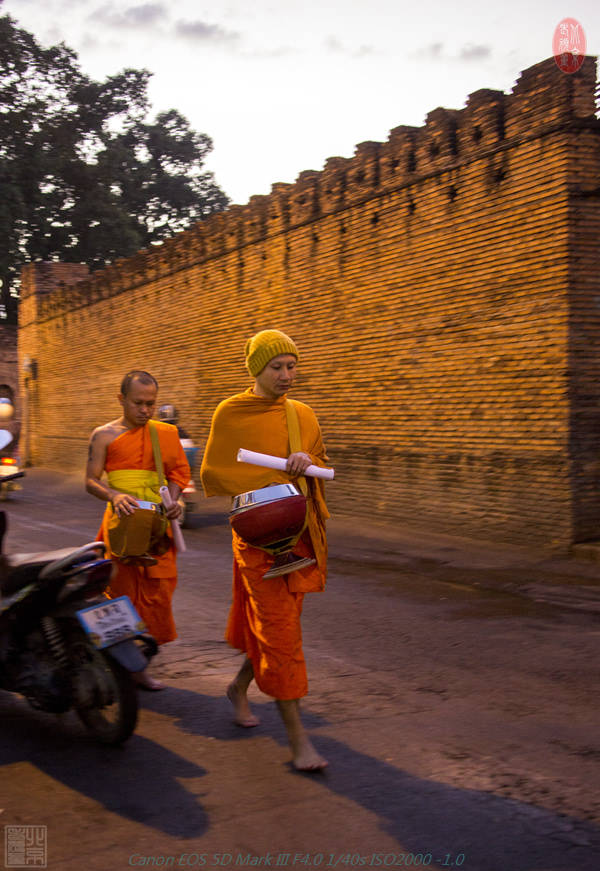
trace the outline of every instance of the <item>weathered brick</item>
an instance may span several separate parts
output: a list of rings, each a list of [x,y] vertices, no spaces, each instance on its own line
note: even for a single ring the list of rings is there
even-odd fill
[[[82,468],[89,431],[118,412],[115,396],[121,375],[132,366],[149,369],[161,383],[160,399],[176,403],[186,428],[203,445],[216,403],[250,383],[242,362],[245,338],[265,326],[283,329],[296,339],[303,353],[296,396],[312,405],[319,415],[336,476],[327,493],[333,510],[407,525],[486,538],[539,544],[560,550],[600,535],[600,335],[599,238],[600,125],[594,113],[595,60],[587,57],[579,73],[566,77],[550,59],[524,71],[511,94],[477,90],[462,110],[434,109],[423,128],[396,127],[386,143],[361,143],[352,159],[330,158],[322,172],[304,171],[295,184],[275,184],[270,195],[233,207],[159,247],[139,253],[81,281],[83,266],[32,264],[24,269],[18,353],[37,359],[38,379],[23,386],[29,398],[29,446],[34,463]]]

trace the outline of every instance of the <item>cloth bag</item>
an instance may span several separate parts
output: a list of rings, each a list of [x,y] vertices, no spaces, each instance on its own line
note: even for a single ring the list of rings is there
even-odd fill
[[[156,502],[151,508],[139,507],[131,514],[118,516],[113,512],[108,522],[108,538],[112,554],[124,564],[151,565],[158,563],[155,557],[163,555],[171,546],[171,540],[167,533],[168,521],[162,504]],[[149,426],[153,449],[154,459],[160,487],[165,484],[164,471],[158,435],[153,421],[149,421]]]
[[[108,523],[108,535],[111,553],[122,562],[128,564],[152,565],[157,563],[155,557],[164,554],[170,546],[170,540],[166,534],[168,522],[161,505],[151,509],[139,507],[131,514],[120,517],[113,513]]]

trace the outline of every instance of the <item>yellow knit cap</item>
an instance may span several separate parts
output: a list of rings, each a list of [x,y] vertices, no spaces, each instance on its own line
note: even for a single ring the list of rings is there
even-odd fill
[[[276,330],[263,330],[256,334],[248,340],[245,347],[246,365],[251,375],[257,376],[274,357],[283,354],[292,354],[299,360],[299,351],[293,340],[283,332]]]

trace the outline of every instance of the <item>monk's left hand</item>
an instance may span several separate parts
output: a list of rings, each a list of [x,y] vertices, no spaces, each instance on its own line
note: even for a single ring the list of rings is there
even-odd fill
[[[177,520],[182,513],[182,509],[178,502],[173,502],[170,508],[166,510],[166,515],[169,520]]]
[[[295,477],[303,474],[308,467],[308,466],[312,464],[312,458],[307,453],[301,452],[297,452],[291,454],[287,459],[286,470],[289,474]]]

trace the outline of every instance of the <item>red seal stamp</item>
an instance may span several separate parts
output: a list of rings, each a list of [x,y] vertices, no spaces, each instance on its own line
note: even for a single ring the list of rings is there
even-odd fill
[[[563,18],[556,27],[553,36],[553,53],[556,64],[562,72],[570,74],[578,71],[582,65],[586,51],[586,39],[584,30],[581,24],[574,18]]]

